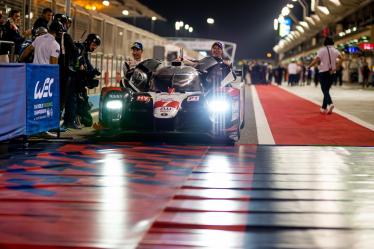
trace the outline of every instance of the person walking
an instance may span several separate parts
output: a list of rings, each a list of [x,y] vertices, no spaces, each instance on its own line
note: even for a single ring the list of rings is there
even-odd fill
[[[318,64],[319,74],[319,80],[321,85],[321,89],[323,93],[323,102],[321,107],[320,112],[324,114],[331,114],[334,108],[334,106],[329,92],[332,84],[333,84],[333,78],[337,68],[340,67],[341,61],[342,63],[342,58],[339,51],[333,47],[335,41],[330,37],[326,37],[324,41],[324,46],[318,50],[317,55],[313,60],[308,67],[309,68],[313,67],[314,65]]]
[[[288,85],[295,86],[297,82],[298,66],[296,63],[296,60],[293,59],[289,64],[287,68],[288,70]]]

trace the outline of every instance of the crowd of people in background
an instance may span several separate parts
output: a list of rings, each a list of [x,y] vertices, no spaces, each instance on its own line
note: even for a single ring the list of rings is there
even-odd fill
[[[101,38],[96,34],[88,34],[84,42],[75,42],[68,32],[72,22],[71,18],[63,14],[54,14],[51,8],[45,8],[31,29],[22,31],[20,27],[21,23],[21,12],[13,8],[8,14],[6,21],[0,11],[0,63],[18,62],[22,62],[38,64],[59,64],[60,86],[60,108],[61,116],[64,121],[60,131],[65,131],[68,129],[81,129],[83,126],[92,126],[92,118],[89,111],[91,107],[88,101],[87,89],[91,89],[97,87],[99,82],[95,77],[100,75],[99,71],[93,67],[89,59],[88,54],[94,51],[101,43]]]
[[[299,86],[310,85],[319,86],[320,82],[318,65],[308,68],[307,66],[311,61],[296,60],[292,60],[284,64],[276,64],[271,62],[267,62],[259,60],[252,60],[250,61],[245,61],[243,64],[244,77],[247,84],[269,84],[273,83],[279,85],[286,84],[290,86]],[[360,67],[357,70],[357,80],[360,85],[365,88],[368,87],[374,87],[374,74],[366,60],[363,60]],[[340,64],[336,69],[333,79],[333,85],[338,86],[343,86],[343,78],[344,64]],[[348,80],[349,83],[355,83]]]

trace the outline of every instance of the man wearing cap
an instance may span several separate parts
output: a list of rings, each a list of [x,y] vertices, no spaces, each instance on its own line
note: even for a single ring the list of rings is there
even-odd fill
[[[134,42],[131,46],[132,56],[134,58],[126,58],[126,60],[123,66],[123,72],[125,76],[125,78],[129,79],[134,71],[135,67],[140,63],[143,61],[143,47],[142,43],[138,42]]]
[[[217,41],[212,44],[211,51],[212,56],[219,59],[223,59],[223,45],[222,43]]]
[[[132,55],[133,59],[127,61],[128,64],[130,69],[132,69],[136,67],[139,63],[143,61],[143,47],[142,43],[138,42],[134,42],[131,47]]]
[[[230,65],[230,61],[225,58],[223,58],[224,53],[223,52],[223,44],[220,42],[217,41],[213,43],[211,49],[211,55],[217,59],[217,60],[221,60],[224,63],[228,65]],[[197,65],[197,62],[192,60],[184,59],[183,61],[185,65],[194,67],[195,66]]]

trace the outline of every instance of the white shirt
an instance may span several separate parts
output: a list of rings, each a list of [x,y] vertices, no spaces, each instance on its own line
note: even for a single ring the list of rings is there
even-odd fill
[[[297,74],[298,68],[297,64],[295,63],[290,63],[288,66],[288,73],[291,74]]]
[[[317,57],[320,58],[320,62],[321,61],[318,67],[320,73],[321,72],[325,72],[329,71],[330,67],[334,72],[336,69],[336,61],[340,54],[340,52],[332,46],[328,46],[328,51],[326,45],[325,47],[320,48],[317,53]],[[329,52],[330,54],[330,60],[329,57]],[[330,61],[331,59],[331,63],[330,65]]]
[[[36,64],[50,64],[50,57],[53,57],[58,58],[60,54],[60,46],[56,41],[54,36],[48,33],[38,37],[33,41],[32,45],[34,48],[34,58],[33,63]]]

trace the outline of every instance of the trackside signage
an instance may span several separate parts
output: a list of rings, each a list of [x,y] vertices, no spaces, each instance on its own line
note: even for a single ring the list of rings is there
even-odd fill
[[[45,131],[59,127],[59,79],[59,72],[58,65],[42,65],[28,64],[26,72],[27,74],[26,90],[27,102],[26,111],[27,109],[26,131],[27,135],[30,135]]]
[[[44,84],[40,84],[39,85],[40,81],[37,82],[35,87],[34,98],[35,99],[40,99],[54,96],[51,90],[51,85],[53,84],[54,80],[53,78],[46,78],[44,82]]]
[[[5,63],[7,64],[0,64],[0,114],[1,118],[0,125],[0,141],[7,140],[15,137],[20,136],[25,134],[26,100],[26,91],[25,87],[26,77],[26,73],[25,75],[26,68],[25,64],[11,64]]]

